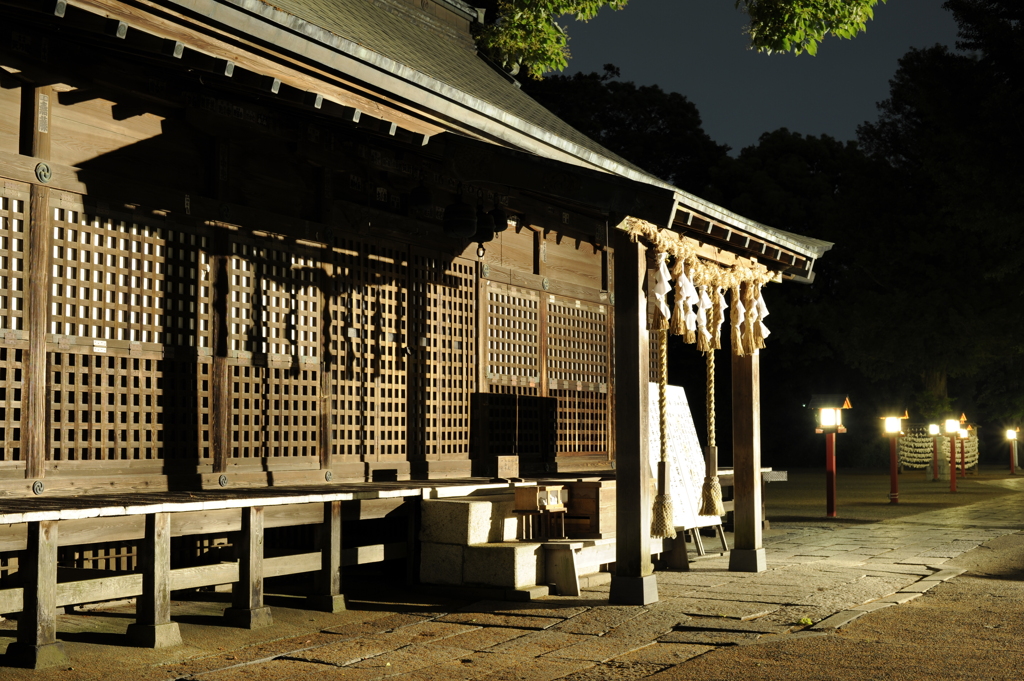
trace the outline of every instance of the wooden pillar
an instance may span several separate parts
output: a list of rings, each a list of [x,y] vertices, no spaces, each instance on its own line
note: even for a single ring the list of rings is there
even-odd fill
[[[273,624],[271,609],[263,604],[263,571],[264,509],[260,506],[241,508],[242,526],[235,546],[239,561],[239,579],[232,587],[232,607],[225,610],[224,615],[231,625],[249,629],[262,628]]]
[[[28,222],[28,255],[26,263],[26,299],[25,322],[29,345],[25,360],[23,434],[27,479],[38,479],[44,477],[46,456],[48,449],[48,376],[46,346],[49,318],[49,301],[51,289],[52,216],[50,206],[50,188],[38,180],[31,185]],[[21,153],[35,158],[40,163],[50,159],[50,103],[52,92],[50,87],[33,88],[25,85],[22,107]]]
[[[182,643],[178,625],[170,620],[170,556],[171,548],[170,513],[152,513],[145,516],[145,536],[142,548],[141,565],[143,573],[143,595],[137,599],[136,622],[128,626],[127,635],[137,645],[150,648],[159,648],[175,646]]]
[[[730,571],[759,572],[766,569],[765,551],[762,544],[762,495],[761,476],[759,355],[755,353],[744,357],[732,356],[732,396],[734,495],[734,547],[730,554]]]
[[[613,237],[616,253],[615,261],[616,299],[615,307],[616,463],[616,573],[612,578],[610,597],[612,604],[645,605],[659,600],[650,552],[651,506],[651,473],[648,455],[648,416],[649,350],[646,297],[643,287],[647,272],[645,248],[632,242],[624,232],[615,229]]]
[[[342,589],[342,501],[324,502],[324,519],[320,528],[321,536],[321,570],[317,577],[317,593],[309,598],[312,609],[334,613],[347,610]]]
[[[65,652],[62,643],[56,640],[57,576],[57,555],[58,521],[37,521],[27,523],[27,547],[19,564],[19,575],[24,586],[24,597],[22,613],[18,617],[16,642],[9,645],[6,657],[14,665],[36,669],[70,665],[70,661]]]
[[[230,245],[228,236],[224,233],[215,233],[208,238],[211,248],[210,257],[211,281],[210,330],[212,357],[210,391],[211,401],[210,405],[211,423],[210,433],[214,473],[225,473],[228,469],[232,447],[232,367],[228,361],[229,350],[230,284],[229,266],[230,260]]]

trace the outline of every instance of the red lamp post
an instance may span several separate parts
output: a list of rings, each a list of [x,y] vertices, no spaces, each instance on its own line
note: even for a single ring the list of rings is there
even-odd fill
[[[824,433],[826,437],[826,511],[827,517],[836,517],[836,476],[835,437],[836,433],[845,433],[846,429],[842,426],[841,417],[841,410],[851,408],[849,400],[845,395],[831,395],[813,395],[808,407],[815,410],[817,423],[816,433]]]
[[[898,504],[899,490],[899,483],[898,479],[899,467],[897,448],[897,443],[902,430],[902,420],[910,417],[906,411],[903,416],[889,416],[883,417],[885,433],[890,437],[890,489],[889,498],[891,504]]]
[[[935,424],[929,424],[929,433],[932,437],[933,441],[933,481],[939,481],[939,476],[937,468],[938,464],[938,438],[940,431],[939,425]]]
[[[1019,427],[1015,429],[1007,429],[1006,433],[1006,437],[1010,444],[1010,469],[1011,475],[1016,475],[1015,471],[1017,459],[1017,438],[1019,430]]]
[[[955,419],[947,419],[944,424],[945,428],[945,432],[950,441],[950,492],[957,492],[956,473],[956,462],[955,437],[959,429],[959,422]]]

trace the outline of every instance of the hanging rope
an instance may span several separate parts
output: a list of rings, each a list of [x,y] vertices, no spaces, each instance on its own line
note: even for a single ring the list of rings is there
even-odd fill
[[[658,488],[653,507],[651,534],[653,538],[675,538],[676,534],[674,525],[672,503],[669,491],[667,429],[667,343],[668,329],[655,330],[658,335],[658,349],[659,353],[658,366],[660,456],[658,467]]]
[[[722,491],[717,472],[716,422],[715,411],[715,367],[714,350],[706,352],[706,365],[707,369],[706,390],[707,430],[708,445],[705,452],[706,460],[706,474],[702,490],[700,511],[699,516],[721,516],[725,514],[722,498]]]

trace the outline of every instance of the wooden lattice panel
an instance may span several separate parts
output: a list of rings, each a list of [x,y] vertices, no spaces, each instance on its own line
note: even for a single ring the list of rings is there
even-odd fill
[[[486,281],[487,309],[486,368],[488,384],[493,385],[534,385],[540,381],[539,350],[540,346],[539,317],[542,293]]]
[[[24,330],[24,298],[25,254],[25,204],[23,200],[6,196],[0,196],[0,333],[16,336]]]
[[[197,362],[194,369],[195,389],[196,422],[198,426],[198,454],[200,459],[208,461],[211,457],[211,450],[210,431],[212,419],[211,398],[211,387],[210,383],[212,372],[212,362],[207,360]]]
[[[96,460],[143,460],[163,458],[164,411],[165,401],[162,378],[166,370],[161,361],[134,357],[53,352],[48,354],[51,388],[51,447],[48,458],[55,461]]]
[[[408,297],[408,255],[404,249],[338,237],[334,245],[335,292],[331,299],[331,348],[337,363],[332,378],[331,414],[332,454],[357,455],[364,461],[404,460],[407,452],[407,358],[405,352]]]
[[[558,423],[557,450],[558,454],[586,455],[605,454],[608,450],[608,442],[609,434],[607,393],[587,391],[558,389],[549,391],[549,395],[558,399]]]
[[[609,368],[609,321],[606,306],[551,295],[547,302],[547,352],[546,359],[549,387],[553,389],[569,389],[606,392]]]
[[[231,368],[232,394],[232,441],[231,457],[236,458],[277,457],[316,457],[318,453],[317,441],[319,405],[318,401],[319,373],[315,368],[289,368],[235,365]]]
[[[431,347],[437,347],[439,424],[438,428],[439,455],[443,458],[459,459],[468,457],[470,416],[469,397],[475,386],[475,275],[475,264],[458,260],[450,263],[433,291],[434,295],[431,306],[438,322],[433,329]]]
[[[21,448],[21,436],[23,350],[0,346],[0,467],[23,467],[25,458]]]
[[[253,353],[267,356],[279,361],[294,357],[308,358],[310,364],[319,356],[320,297],[319,286],[322,266],[308,254],[298,250],[288,251],[232,241],[228,269],[230,295],[228,315],[228,350],[237,353]]]
[[[412,415],[410,443],[429,460],[466,459],[469,452],[469,397],[475,388],[475,342],[476,308],[475,264],[461,259],[450,261],[422,252],[413,255],[410,306],[411,325],[410,338],[414,348],[410,382],[413,398],[411,402],[422,410]]]
[[[56,335],[151,344],[191,344],[190,326],[194,326],[195,262],[196,245],[201,247],[205,239],[170,230],[137,222],[83,214],[76,210],[54,207],[53,276],[49,332]],[[175,276],[173,293],[164,275],[170,268],[166,245],[178,236],[175,248]],[[189,257],[187,265],[179,261]]]

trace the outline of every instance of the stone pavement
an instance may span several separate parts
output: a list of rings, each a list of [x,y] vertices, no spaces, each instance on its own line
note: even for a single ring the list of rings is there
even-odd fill
[[[32,672],[0,667],[0,679],[195,679],[200,680],[329,678],[419,681],[464,679],[544,681],[550,679],[634,679],[661,674],[688,678],[686,667],[728,648],[825,636],[865,615],[907,603],[963,572],[943,565],[977,546],[1024,529],[1024,478],[978,483],[1001,487],[1002,495],[957,508],[944,508],[874,523],[798,522],[774,523],[765,540],[769,570],[759,574],[727,572],[727,556],[712,555],[694,561],[690,572],[659,572],[659,602],[645,607],[608,605],[608,584],[588,587],[579,598],[549,597],[528,603],[484,601],[471,603],[450,598],[410,597],[403,603],[362,600],[354,593],[350,611],[335,616],[275,607],[276,631],[243,632],[210,626],[225,603],[177,604],[185,646],[161,652],[119,647],[111,637],[132,621],[132,605],[90,615],[96,627],[109,635],[81,636],[83,615],[61,616],[58,635],[65,640],[75,669]],[[10,639],[0,630],[1,649]]]

